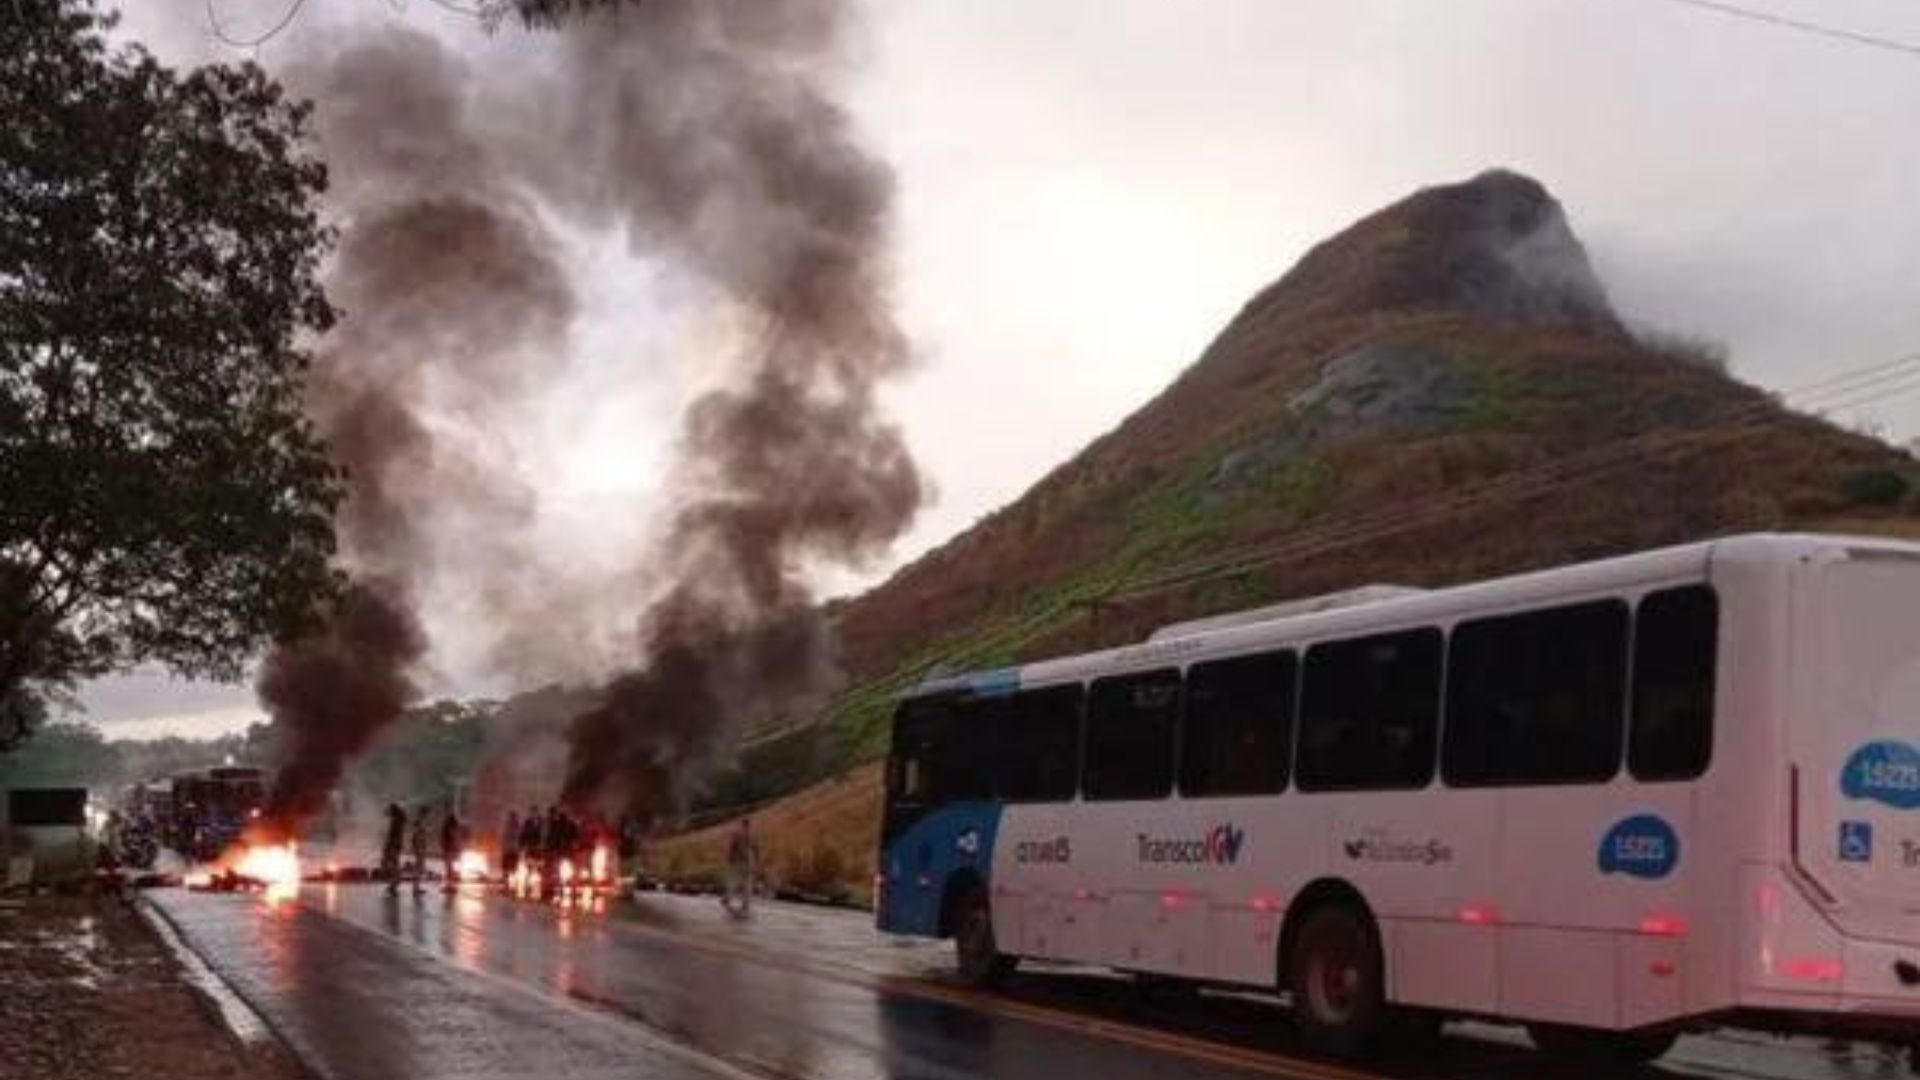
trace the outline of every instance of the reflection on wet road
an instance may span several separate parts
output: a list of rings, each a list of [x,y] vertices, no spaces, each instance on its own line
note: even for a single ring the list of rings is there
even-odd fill
[[[1290,1047],[1279,1010],[1269,1002],[1211,996],[1198,1002],[1144,1000],[1129,981],[1057,968],[1018,977],[1004,994],[978,995],[946,980],[946,953],[936,944],[885,940],[858,914],[764,904],[748,922],[726,919],[712,900],[654,896],[607,911],[558,909],[479,894],[387,897],[378,887],[309,887],[300,904],[269,911],[253,899],[172,892],[153,896],[194,947],[323,1075],[339,1077],[775,1077],[835,1080],[846,1078],[1187,1078],[1290,1077],[1317,1080],[1388,1076],[1401,1080],[1599,1080],[1592,1068],[1547,1062],[1511,1038],[1452,1038],[1357,1068],[1307,1060]],[[1811,1045],[1731,1038],[1687,1039],[1664,1067],[1645,1076],[1747,1076],[1797,1080],[1884,1075],[1873,1058],[1838,1065]]]

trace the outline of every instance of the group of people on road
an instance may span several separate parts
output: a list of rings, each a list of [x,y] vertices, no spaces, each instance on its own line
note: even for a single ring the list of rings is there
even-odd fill
[[[630,862],[636,851],[637,826],[627,817],[615,823],[596,813],[572,813],[557,804],[543,809],[532,805],[524,817],[510,810],[500,833],[501,869],[509,883],[523,867],[530,878],[541,883],[544,894],[563,884],[563,866],[571,866],[575,880],[586,881],[594,878],[617,879],[619,862]],[[600,865],[595,865],[595,852],[603,853]]]
[[[621,866],[632,867],[636,889],[643,875],[645,829],[637,818],[625,814],[615,822],[595,813],[575,813],[558,805],[529,807],[524,816],[510,810],[499,833],[500,879],[510,888],[534,888],[541,897],[555,896],[572,885],[608,885],[621,879]],[[398,892],[402,882],[410,878],[415,896],[424,893],[431,851],[433,807],[422,804],[411,816],[397,803],[389,805],[380,867],[390,895]],[[748,912],[755,879],[756,846],[751,835],[751,819],[742,816],[728,833],[721,899],[729,911],[741,916]],[[469,841],[468,831],[449,802],[439,813],[439,850],[445,891],[453,892],[458,880],[458,862]]]
[[[411,817],[397,802],[387,807],[387,824],[382,848],[381,869],[390,895],[396,893],[403,878],[411,876],[413,894],[422,895],[428,874],[431,828],[432,806],[422,804]],[[467,831],[450,802],[444,807],[438,828],[443,888],[451,892],[457,883],[459,858],[467,843]]]

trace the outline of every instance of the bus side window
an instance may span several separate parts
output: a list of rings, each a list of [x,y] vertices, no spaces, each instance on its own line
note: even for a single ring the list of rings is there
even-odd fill
[[[1433,778],[1439,709],[1442,636],[1437,629],[1425,628],[1315,645],[1308,650],[1304,666],[1299,745],[1295,765],[1296,781],[1302,790],[1418,789],[1427,786]]]
[[[1628,755],[1631,774],[1642,781],[1687,780],[1704,774],[1711,758],[1716,668],[1718,608],[1716,596],[1711,587],[1697,585],[1651,593],[1642,600],[1636,613],[1631,730]]]
[[[1297,659],[1292,651],[1284,651],[1211,661],[1190,667],[1186,679],[1186,705],[1182,725],[1180,793],[1192,797],[1273,794],[1286,788],[1292,745]]]
[[[1089,697],[1083,792],[1089,800],[1157,799],[1169,796],[1173,785],[1175,740],[1181,684],[1181,674],[1172,668],[1147,673],[1112,677],[1093,682]]]
[[[1082,688],[1076,683],[1020,692],[1009,698],[998,699],[1001,705],[991,733],[981,732],[978,737],[993,747],[994,793],[1010,801],[1070,801],[1076,788]]]
[[[1626,674],[1627,608],[1621,600],[1606,600],[1463,622],[1453,630],[1448,667],[1448,703],[1442,772],[1449,785],[1467,787],[1607,782],[1620,768]]]

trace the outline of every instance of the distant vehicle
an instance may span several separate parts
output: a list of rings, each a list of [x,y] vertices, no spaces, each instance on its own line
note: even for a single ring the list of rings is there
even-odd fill
[[[249,823],[258,817],[265,803],[265,779],[262,769],[243,766],[228,766],[181,774],[172,778],[169,845],[187,858],[199,861],[214,859],[238,840]]]
[[[1308,1044],[1334,1053],[1356,1050],[1389,1021],[1463,1016],[1522,1022],[1547,1049],[1643,1060],[1664,1053],[1679,1032],[1724,1025],[1915,1044],[1920,1007],[1920,545],[1834,536],[1744,536],[1326,610],[1157,633],[1148,643],[928,683],[902,703],[895,717],[880,854],[878,927],[892,933],[954,938],[962,976],[989,983],[1025,956],[1097,963],[1151,977],[1284,990]]]
[[[130,819],[144,819],[152,824],[158,835],[163,838],[171,835],[170,829],[173,810],[172,780],[165,780],[135,784],[123,790],[118,801],[118,808]]]
[[[4,792],[4,819],[0,819],[0,854],[4,854],[4,865],[0,865],[0,887],[8,888],[71,882],[92,873],[97,851],[87,832],[88,789],[81,788],[12,788]]]

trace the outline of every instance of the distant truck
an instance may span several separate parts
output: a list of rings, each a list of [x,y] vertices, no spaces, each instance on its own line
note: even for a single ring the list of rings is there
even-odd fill
[[[259,817],[265,802],[265,779],[262,769],[248,766],[225,766],[175,775],[171,783],[171,806],[168,818],[168,845],[189,860],[210,861],[237,841],[248,825]]]

